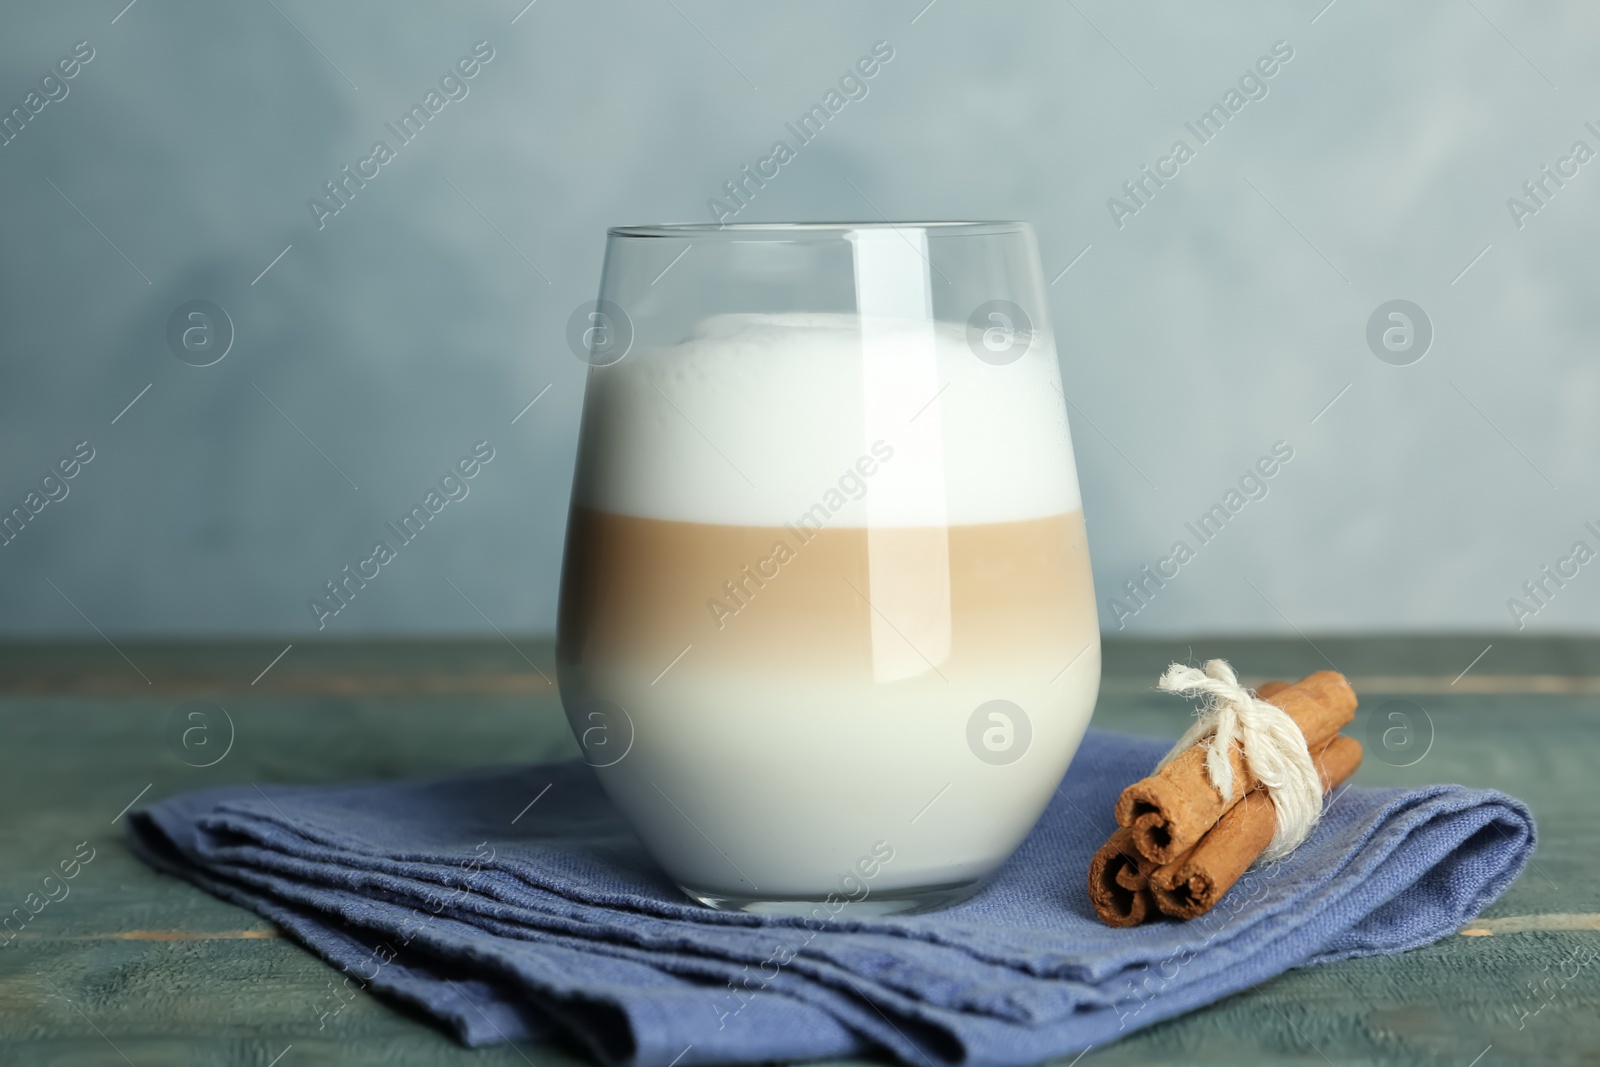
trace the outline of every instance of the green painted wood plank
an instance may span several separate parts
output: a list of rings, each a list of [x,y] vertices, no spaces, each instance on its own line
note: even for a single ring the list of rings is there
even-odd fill
[[[403,641],[278,639],[199,641],[118,641],[124,656],[101,640],[0,642],[0,693],[52,685],[69,688],[90,681],[132,695],[153,679],[155,692],[178,681],[226,692],[243,691],[291,642],[294,646],[255,687],[273,693],[283,686],[303,690],[308,683],[336,676],[376,681],[440,677],[470,687],[475,676],[510,675],[538,679],[529,661],[552,677],[553,652],[547,639],[518,636],[514,646],[506,641],[454,640]],[[1314,636],[1312,640],[1217,636],[1139,640],[1107,638],[1104,644],[1104,671],[1108,679],[1138,683],[1157,674],[1172,659],[1198,662],[1216,655],[1231,659],[1241,672],[1258,677],[1298,675],[1333,665],[1351,675],[1403,675],[1454,678],[1472,663],[1471,674],[1600,677],[1600,642],[1590,638],[1466,635]]]
[[[65,899],[48,905],[0,956],[0,1064],[188,1064],[266,1064],[292,1043],[279,1067],[307,1064],[568,1064],[570,1056],[552,1048],[464,1051],[427,1025],[363,994],[318,1029],[333,972],[251,915],[147,870],[126,854],[113,818],[147,785],[144,801],[220,782],[323,782],[442,773],[486,763],[561,758],[575,753],[555,700],[521,658],[550,664],[549,642],[526,640],[513,650],[503,642],[333,642],[296,648],[254,689],[248,683],[284,646],[274,642],[172,643],[123,648],[158,685],[146,686],[111,649],[77,645],[0,646],[0,736],[7,758],[0,796],[0,903],[13,908],[82,840],[97,850]],[[1600,931],[1578,928],[1457,936],[1418,952],[1290,973],[1249,992],[1090,1053],[1081,1063],[1468,1063],[1492,1044],[1479,1066],[1518,1062],[1593,1063],[1600,1059],[1600,962],[1556,987],[1563,959],[1594,950]],[[1500,788],[1526,798],[1540,822],[1541,843],[1532,868],[1488,914],[1501,917],[1600,914],[1600,845],[1594,769],[1600,761],[1600,696],[1463,694],[1447,691],[1408,698],[1433,721],[1433,746],[1412,766],[1391,766],[1376,748],[1357,778],[1363,784],[1410,785],[1446,780]],[[1144,688],[1169,658],[1189,658],[1189,642],[1110,643],[1097,726],[1171,738],[1187,719],[1183,703]],[[1314,639],[1317,648],[1351,675],[1453,676],[1490,641],[1472,638]],[[1473,674],[1600,676],[1600,642],[1496,641]],[[174,706],[198,692],[210,693],[234,720],[233,749],[213,768],[189,767],[176,756],[166,732]],[[1208,639],[1191,643],[1195,657],[1224,654],[1252,674],[1292,676],[1326,665],[1306,641]],[[74,678],[111,676],[120,670],[134,681],[112,696],[70,692]],[[12,684],[42,677],[65,679],[67,692]],[[1380,700],[1367,700],[1353,728],[1359,737]],[[515,693],[480,684],[485,677],[513,680]]]

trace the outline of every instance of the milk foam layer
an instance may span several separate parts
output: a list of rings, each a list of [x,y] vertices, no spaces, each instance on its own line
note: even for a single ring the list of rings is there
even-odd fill
[[[720,315],[704,320],[689,338],[677,345],[633,350],[617,364],[590,371],[574,503],[604,511],[647,518],[751,526],[782,526],[824,503],[829,527],[917,526],[1015,521],[1073,512],[1080,501],[1053,337],[1038,330],[1021,359],[1001,366],[982,361],[969,347],[964,326],[837,314]]]

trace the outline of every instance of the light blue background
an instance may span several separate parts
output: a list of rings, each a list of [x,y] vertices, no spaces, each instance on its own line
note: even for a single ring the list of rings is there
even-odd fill
[[[1600,121],[1600,13],[1578,2],[1527,7],[1497,0],[1402,6],[1369,0],[1247,5],[925,2],[750,5],[683,0],[453,4],[111,1],[8,8],[0,18],[0,105],[8,111],[73,43],[88,39],[97,55],[0,155],[0,505],[9,510],[76,441],[90,440],[97,457],[0,557],[0,629],[15,634],[272,634],[315,633],[306,602],[480,438],[498,451],[482,475],[325,632],[333,634],[550,630],[584,370],[564,344],[568,314],[596,291],[606,225],[707,218],[705,203],[881,39],[896,56],[739,219],[1024,218],[1037,226],[1061,352],[1104,622],[1115,629],[1105,602],[1280,439],[1296,457],[1124,632],[1511,629],[1507,599],[1599,521],[1596,219],[1600,161],[1591,163],[1519,231],[1505,201]],[[496,58],[321,232],[305,203],[482,39]],[[1295,57],[1145,209],[1118,230],[1105,204],[1280,39]],[[168,314],[194,297],[221,303],[238,330],[227,358],[201,370],[177,361],[163,339]],[[1402,368],[1379,362],[1363,339],[1369,314],[1393,297],[1420,303],[1437,331],[1426,359]],[[1545,631],[1600,628],[1600,564],[1583,569],[1527,627]]]

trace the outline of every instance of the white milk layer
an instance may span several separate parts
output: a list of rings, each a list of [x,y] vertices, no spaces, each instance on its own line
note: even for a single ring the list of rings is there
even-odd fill
[[[870,883],[873,896],[892,897],[901,889],[965,883],[989,875],[1021,841],[1051,798],[1089,723],[1101,675],[1098,636],[1084,649],[1062,649],[1058,659],[879,686],[847,685],[823,675],[766,685],[731,676],[716,682],[673,670],[655,683],[658,667],[608,669],[601,692],[629,713],[615,737],[627,754],[598,773],[606,789],[665,870],[682,886],[714,896],[813,900],[841,890],[841,880],[881,841],[895,854]],[[984,718],[976,741],[971,720],[997,698],[1013,705],[1006,719]],[[572,700],[576,688],[563,678],[563,696]]]
[[[964,325],[847,314],[740,315],[712,316],[680,344],[632,351],[616,364],[591,371],[585,402],[583,453],[574,503],[620,514],[699,523],[780,526],[823,503],[831,526],[916,526],[1016,521],[1078,510],[1079,493],[1053,337],[1036,331],[1021,358],[1000,366],[981,360],[968,345]]]

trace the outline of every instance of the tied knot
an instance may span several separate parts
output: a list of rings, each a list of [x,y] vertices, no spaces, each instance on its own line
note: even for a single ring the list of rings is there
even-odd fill
[[[1203,670],[1173,663],[1157,683],[1163,692],[1202,698],[1196,720],[1157,766],[1160,770],[1197,743],[1206,749],[1205,765],[1210,783],[1226,801],[1234,795],[1233,767],[1229,755],[1234,745],[1239,744],[1245,764],[1267,792],[1277,812],[1275,833],[1262,857],[1265,862],[1280,859],[1304,841],[1316,824],[1322,809],[1322,787],[1303,732],[1290,716],[1239,684],[1231,666],[1221,659],[1208,660]]]

